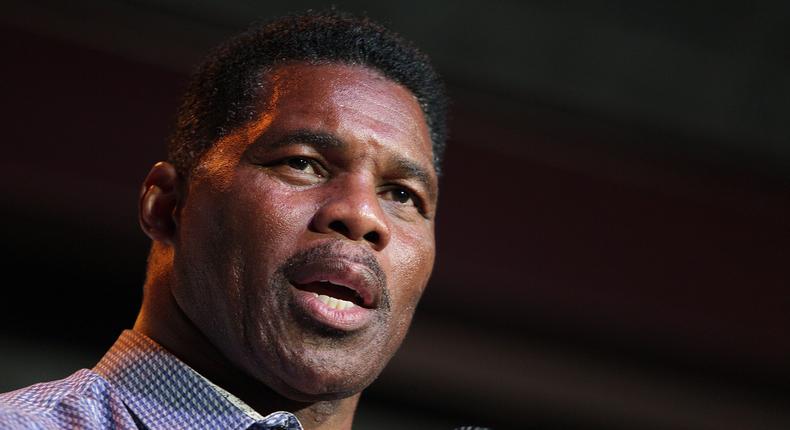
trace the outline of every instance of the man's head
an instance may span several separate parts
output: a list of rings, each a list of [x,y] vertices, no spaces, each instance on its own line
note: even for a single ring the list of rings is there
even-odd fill
[[[188,92],[170,150],[170,163],[157,164],[147,178],[141,200],[141,225],[154,240],[147,288],[167,288],[181,314],[234,366],[291,400],[308,401],[342,398],[357,393],[373,381],[401,343],[433,266],[438,166],[444,144],[444,98],[440,82],[423,55],[397,37],[371,22],[333,15],[309,15],[284,19],[270,26],[250,31],[221,48],[199,71]],[[166,321],[169,315],[152,316]]]

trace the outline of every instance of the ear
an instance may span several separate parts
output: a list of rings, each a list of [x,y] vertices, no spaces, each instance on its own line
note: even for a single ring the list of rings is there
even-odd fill
[[[177,227],[176,210],[179,204],[181,187],[179,185],[180,178],[174,167],[168,162],[159,162],[154,165],[143,183],[139,203],[139,221],[142,229],[152,240],[172,244],[175,237]]]

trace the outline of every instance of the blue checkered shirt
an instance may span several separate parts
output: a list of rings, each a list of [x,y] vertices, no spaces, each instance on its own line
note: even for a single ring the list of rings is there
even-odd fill
[[[303,430],[297,418],[289,412],[276,412],[264,417],[260,415],[234,396],[213,384],[146,336],[127,329],[94,369],[81,369],[63,380],[39,384],[0,395],[0,429],[142,429],[155,430],[174,429]]]

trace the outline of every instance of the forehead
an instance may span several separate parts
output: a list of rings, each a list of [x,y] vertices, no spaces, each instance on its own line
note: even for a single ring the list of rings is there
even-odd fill
[[[266,75],[265,89],[260,108],[267,126],[260,132],[270,135],[283,134],[300,130],[329,132],[346,141],[367,143],[372,149],[395,151],[419,161],[427,160],[432,165],[432,148],[429,130],[423,113],[414,95],[406,88],[392,81],[375,71],[362,66],[338,64],[327,64],[315,65],[299,63],[277,67]]]

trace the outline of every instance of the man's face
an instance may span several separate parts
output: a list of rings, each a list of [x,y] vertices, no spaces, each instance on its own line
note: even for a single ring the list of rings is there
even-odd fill
[[[433,166],[431,141],[422,111],[412,94],[405,88],[368,69],[359,66],[293,64],[268,72],[258,118],[247,128],[220,140],[203,156],[188,185],[187,196],[179,212],[174,262],[176,277],[173,294],[186,315],[233,364],[288,398],[304,401],[345,397],[360,391],[376,377],[400,345],[433,266],[437,180]]]

